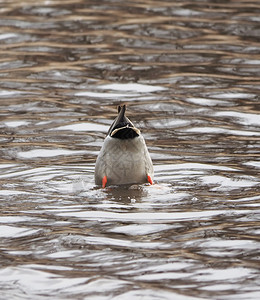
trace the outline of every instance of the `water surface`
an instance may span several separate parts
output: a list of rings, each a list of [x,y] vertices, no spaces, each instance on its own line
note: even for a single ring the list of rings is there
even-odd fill
[[[260,120],[259,113],[260,59],[259,22],[260,6],[258,1],[126,1],[39,1],[35,4],[29,1],[7,1],[0,4],[0,160],[0,264],[0,299],[169,299],[260,299],[259,255],[259,214]],[[94,167],[96,158],[108,129],[116,114],[116,105],[126,102],[130,119],[141,129],[152,157],[155,169],[155,184],[101,189],[94,185]]]

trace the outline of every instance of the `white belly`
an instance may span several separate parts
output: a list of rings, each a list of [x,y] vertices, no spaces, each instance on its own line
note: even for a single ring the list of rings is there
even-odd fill
[[[149,154],[144,140],[141,135],[133,139],[122,140],[114,138],[107,136],[105,140],[99,155],[97,159],[95,171],[95,182],[100,185],[104,176],[108,176],[107,177],[108,184],[113,184],[118,185],[123,184],[142,183],[147,182],[147,175],[153,176],[153,168],[151,159]]]

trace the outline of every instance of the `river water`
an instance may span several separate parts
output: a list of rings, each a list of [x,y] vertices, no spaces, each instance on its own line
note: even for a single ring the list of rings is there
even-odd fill
[[[202,1],[175,1],[131,0],[83,1],[77,0],[21,1],[7,0],[0,3],[0,216],[0,299],[96,299],[100,300],[217,299],[260,299],[259,243],[260,225],[260,184],[259,180],[260,132],[259,102],[260,72],[260,4],[258,0]],[[94,185],[94,167],[96,158],[108,129],[117,112],[116,105],[126,103],[128,116],[143,133],[155,166],[155,184],[100,189]]]

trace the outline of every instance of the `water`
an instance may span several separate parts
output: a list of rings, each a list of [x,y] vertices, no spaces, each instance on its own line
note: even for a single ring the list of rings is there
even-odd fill
[[[0,139],[1,143],[0,186],[0,256],[0,299],[150,299],[260,299],[259,253],[260,213],[259,172],[260,163],[259,72],[260,61],[259,22],[260,4],[256,1],[128,1],[39,1],[35,4],[29,1],[7,1],[0,4]],[[94,185],[94,163],[108,128],[116,114],[116,106],[120,103],[127,103],[129,118],[142,130],[155,166],[155,184],[101,189]]]

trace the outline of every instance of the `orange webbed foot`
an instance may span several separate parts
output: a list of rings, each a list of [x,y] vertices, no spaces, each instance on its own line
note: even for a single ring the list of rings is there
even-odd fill
[[[104,176],[102,180],[102,188],[105,188],[107,183],[107,176]]]
[[[147,179],[150,184],[153,185],[153,181],[150,175],[147,175]]]

